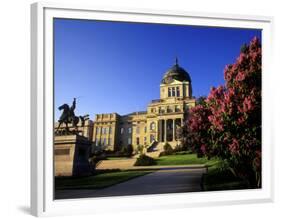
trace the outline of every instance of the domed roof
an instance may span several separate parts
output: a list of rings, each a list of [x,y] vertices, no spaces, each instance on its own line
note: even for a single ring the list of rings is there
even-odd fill
[[[178,60],[176,57],[176,63],[165,73],[163,78],[162,81],[163,84],[168,84],[172,82],[174,80],[182,81],[186,81],[191,82],[191,79],[189,75],[183,68],[178,65]]]

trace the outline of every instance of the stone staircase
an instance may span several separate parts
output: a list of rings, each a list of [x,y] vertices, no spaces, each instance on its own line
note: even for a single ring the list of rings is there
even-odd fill
[[[119,169],[121,170],[134,168],[134,165],[137,159],[140,155],[141,154],[137,154],[132,157],[133,158],[129,158],[123,159],[125,158],[120,159],[108,160],[103,160],[98,163],[96,167],[97,170],[114,169]],[[145,153],[148,156],[154,158],[158,158],[160,154],[163,150],[163,144],[156,141],[154,141],[147,149]]]
[[[154,152],[149,152],[145,154],[148,156],[154,158],[158,158],[160,155],[161,151],[152,151]]]
[[[154,158],[158,158],[161,152],[164,151],[163,146],[163,144],[159,142],[155,141],[150,145],[152,146],[148,147],[146,154],[146,155],[151,157]]]

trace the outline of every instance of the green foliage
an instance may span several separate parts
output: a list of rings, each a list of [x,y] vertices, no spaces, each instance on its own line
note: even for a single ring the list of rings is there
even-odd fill
[[[127,147],[128,156],[130,157],[131,155],[132,157],[133,151],[134,150],[132,145],[130,143]]]
[[[242,45],[241,52],[234,64],[227,65],[224,71],[225,84],[216,88],[212,88],[207,98],[197,101],[197,105],[191,109],[183,130],[185,135],[183,143],[199,156],[207,156],[208,158],[217,157],[223,160],[227,161],[228,169],[235,175],[252,185],[256,185],[257,188],[261,187],[261,160],[262,156],[261,147],[261,85],[262,57],[261,44],[258,38],[254,38],[249,45]]]
[[[165,156],[174,154],[174,150],[173,149],[169,143],[166,143],[163,147],[164,151],[160,153],[160,156]]]
[[[127,146],[122,146],[120,152],[122,154],[127,154],[128,153]]]
[[[142,145],[137,145],[136,152],[137,153],[143,154],[144,150],[144,146]]]
[[[163,148],[166,154],[172,154],[173,153],[173,149],[169,143],[166,143]]]
[[[120,155],[127,156],[127,157],[131,157],[133,153],[133,147],[130,143],[129,145],[125,146],[122,147],[120,151]]]
[[[143,154],[138,158],[137,159],[134,165],[135,166],[147,166],[156,165],[156,161],[152,158],[144,154]]]
[[[180,144],[176,145],[176,146],[173,150],[174,153],[179,152],[185,151],[185,148]]]

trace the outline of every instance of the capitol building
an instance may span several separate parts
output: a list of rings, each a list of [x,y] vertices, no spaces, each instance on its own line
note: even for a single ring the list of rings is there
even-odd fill
[[[151,101],[148,105],[146,111],[135,112],[125,115],[120,115],[116,113],[96,114],[93,122],[89,136],[94,143],[96,147],[100,147],[105,150],[120,150],[122,146],[132,145],[135,149],[139,145],[147,146],[156,145],[162,146],[167,142],[173,147],[181,143],[178,134],[177,129],[182,126],[188,109],[195,106],[195,99],[192,95],[192,87],[191,78],[187,71],[180,66],[177,59],[175,63],[164,75],[160,83],[160,98]]]

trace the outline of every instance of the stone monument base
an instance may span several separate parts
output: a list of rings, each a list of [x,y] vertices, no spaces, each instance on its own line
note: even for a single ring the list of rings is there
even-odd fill
[[[55,172],[55,176],[86,176],[91,174],[91,170],[90,165],[88,160],[90,155],[91,146],[91,142],[86,138],[82,136],[78,135],[63,135],[61,136],[55,136],[54,143],[54,158]]]

